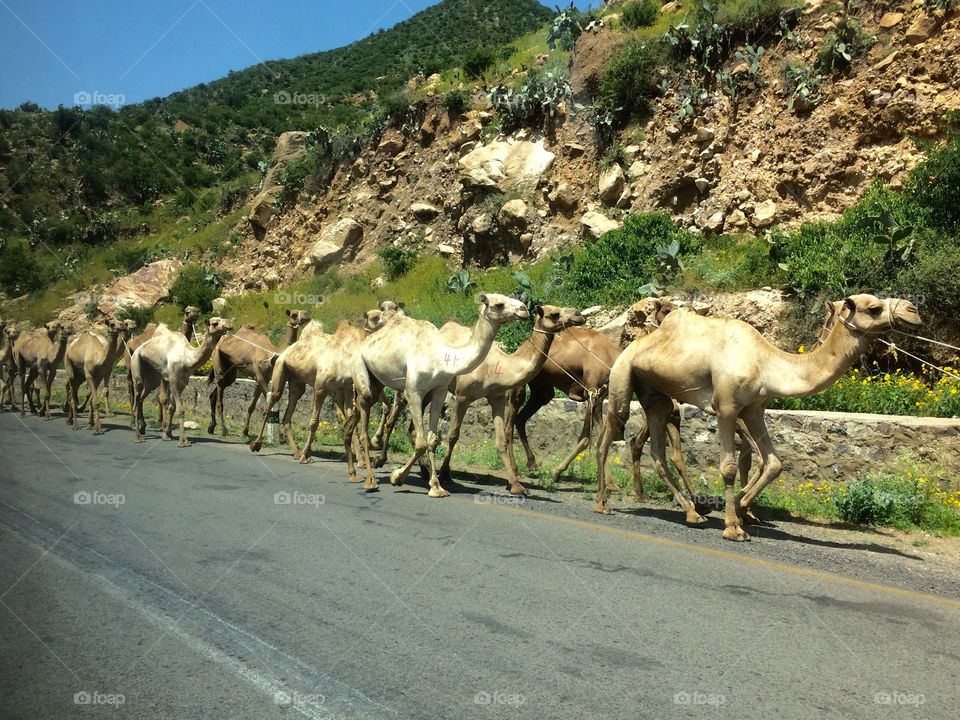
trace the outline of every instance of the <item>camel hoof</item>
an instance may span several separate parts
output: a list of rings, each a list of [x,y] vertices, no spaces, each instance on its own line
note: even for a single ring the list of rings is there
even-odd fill
[[[262,447],[262,441],[252,441],[249,446],[251,451],[255,453],[260,451]]]
[[[366,492],[375,492],[379,490],[379,484],[374,480],[369,480],[364,483],[363,490]]]
[[[376,469],[382,468],[386,462],[386,457],[380,457],[372,458],[371,463],[372,467]]]
[[[647,502],[648,498],[645,494],[636,494],[634,498],[635,503],[640,503]]]
[[[192,443],[190,441],[183,439],[181,439],[178,444],[178,448],[183,448],[190,447]]]
[[[563,473],[560,469],[555,469],[550,472],[551,479],[556,482],[560,479]],[[536,472],[537,468],[531,468],[530,469],[528,465],[528,469]]]
[[[216,424],[212,423],[208,425],[207,429],[207,433],[210,434],[214,434],[214,433],[216,429]]]
[[[348,477],[348,483],[359,483],[361,482],[360,478],[356,477]]]
[[[438,498],[447,497],[451,494],[440,486],[432,486],[428,492],[428,496],[434,498]]]
[[[739,526],[727,526],[724,530],[722,534],[723,539],[738,542],[749,541],[750,539],[749,535]]]
[[[526,496],[529,492],[519,483],[515,485],[508,485],[509,492],[513,495]]]
[[[403,486],[405,478],[402,475],[399,469],[395,469],[397,470],[392,471],[390,477],[390,481],[391,485],[396,486]]]
[[[141,437],[137,437],[136,439],[135,437],[134,443],[138,444],[143,443],[145,442],[145,438]]]
[[[301,454],[299,461],[300,464],[309,464],[313,462],[314,461],[312,457],[307,455]]]
[[[593,511],[596,513],[605,514],[612,514],[612,511],[607,503],[603,501],[596,501],[594,507]]]
[[[686,514],[685,521],[688,525],[695,525],[707,523],[707,519],[702,516],[695,511],[691,511]]]

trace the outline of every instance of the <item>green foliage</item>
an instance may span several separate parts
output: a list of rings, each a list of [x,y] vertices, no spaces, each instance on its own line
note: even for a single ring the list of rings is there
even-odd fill
[[[956,3],[956,0],[923,0],[921,6],[926,13],[931,14],[936,11],[942,11],[945,13],[949,13],[954,7]]]
[[[472,50],[465,58],[463,64],[463,70],[469,78],[481,78],[486,70],[490,68],[496,61],[497,55],[494,49],[487,47]]]
[[[227,279],[223,273],[214,269],[194,264],[187,264],[183,268],[170,290],[170,294],[176,304],[181,310],[185,307],[190,305],[199,307],[202,312],[210,312],[212,308],[212,301],[218,296]]]
[[[874,39],[863,32],[859,24],[847,14],[838,23],[835,29],[828,34],[814,64],[815,71],[824,74],[832,74],[844,71],[848,68],[854,59],[864,54],[874,44]]]
[[[564,291],[580,307],[601,303],[625,304],[638,299],[644,286],[652,282],[670,280],[684,259],[699,251],[702,241],[699,237],[677,226],[668,215],[661,213],[640,213],[627,216],[622,228],[608,232],[601,239],[590,242],[575,254]]]
[[[907,196],[923,211],[925,223],[931,227],[947,233],[955,233],[960,231],[960,133],[954,133],[941,147],[928,147],[928,159],[911,173],[907,185]]]
[[[900,524],[917,525],[920,519],[923,500],[918,493],[915,485],[887,474],[866,475],[846,484],[844,494],[838,491],[835,502],[841,518],[850,523],[861,524],[896,525]]]
[[[611,143],[604,152],[600,159],[600,164],[602,168],[608,168],[615,164],[625,168],[629,165],[624,147],[617,141]]]
[[[454,89],[446,94],[443,98],[443,104],[450,113],[454,115],[460,115],[469,110],[471,104],[469,94],[463,90],[459,89]]]
[[[608,110],[615,110],[629,117],[644,117],[650,113],[650,101],[659,94],[656,70],[658,62],[657,54],[646,42],[639,40],[631,40],[615,49],[599,83],[595,97],[595,105]]]
[[[147,307],[130,305],[119,308],[115,314],[116,318],[120,320],[128,319],[134,321],[138,329],[142,330],[148,324],[154,321],[155,309],[152,307]]]
[[[469,270],[461,270],[449,277],[446,283],[446,288],[451,292],[465,295],[469,293],[472,288],[476,287],[476,283],[471,281],[471,275]]]
[[[660,3],[653,0],[633,0],[623,6],[622,11],[621,20],[626,27],[630,29],[636,29],[642,27],[648,27],[654,24],[659,16],[660,12]]]
[[[801,63],[793,62],[788,62],[784,70],[784,91],[789,94],[788,109],[795,110],[799,112],[809,112],[821,102],[819,91],[823,78],[812,68]]]
[[[5,293],[11,296],[15,296],[35,290],[41,287],[44,282],[38,263],[25,247],[23,243],[0,239],[0,288]]]
[[[584,30],[581,21],[582,15],[575,7],[572,1],[565,10],[557,6],[557,14],[553,19],[548,30],[547,41],[548,48],[552,51],[558,48],[565,51],[572,50],[577,40]]]
[[[406,274],[414,265],[418,256],[416,250],[412,249],[401,248],[393,245],[387,245],[377,249],[377,254],[383,264],[388,280],[395,280]]]
[[[570,85],[565,75],[558,71],[539,69],[529,73],[527,79],[519,88],[515,88],[499,85],[492,90],[490,97],[492,105],[502,119],[504,133],[522,127],[539,128],[556,118],[561,104],[569,100],[572,94]]]

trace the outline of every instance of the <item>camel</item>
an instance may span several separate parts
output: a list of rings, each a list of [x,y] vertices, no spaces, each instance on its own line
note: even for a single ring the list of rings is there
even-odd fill
[[[126,350],[122,358],[122,362],[126,369],[128,394],[131,411],[130,427],[135,427],[135,419],[133,410],[135,401],[132,374],[130,370],[130,363],[132,355],[138,347],[153,337],[158,327],[163,327],[166,332],[170,329],[164,324],[148,323],[143,332],[126,342]],[[186,306],[183,311],[183,316],[180,331],[185,337],[192,341],[195,335],[195,325],[200,316],[200,308],[193,306]],[[165,425],[165,413],[169,400],[165,393],[165,389],[162,385],[158,397],[158,411],[160,424]],[[110,401],[108,383],[105,395],[106,403],[109,410]]]
[[[579,328],[575,330],[570,329],[558,335],[550,348],[548,360],[529,383],[530,396],[523,405],[524,387],[519,386],[512,396],[515,411],[514,422],[519,437],[526,453],[528,470],[537,471],[539,464],[528,440],[526,426],[531,417],[554,398],[554,390],[559,390],[573,400],[586,403],[586,413],[577,445],[551,473],[554,479],[558,479],[580,453],[590,446],[594,424],[599,426],[603,402],[610,371],[621,350],[603,334],[590,328]],[[669,301],[652,299],[648,303],[645,324],[656,328],[674,307]],[[685,469],[677,435],[670,438],[678,441],[671,443],[671,459],[685,477]],[[638,499],[643,499],[642,485],[637,491]]]
[[[512,354],[505,353],[496,345],[492,346],[482,363],[471,372],[455,376],[448,389],[453,396],[452,419],[446,439],[446,452],[438,472],[441,482],[449,481],[451,461],[465,415],[470,405],[484,398],[491,407],[496,445],[508,475],[507,487],[512,494],[527,494],[521,482],[512,450],[512,428],[510,413],[512,406],[508,397],[511,390],[530,381],[542,368],[558,333],[568,328],[585,325],[586,318],[575,309],[544,305],[532,308],[536,317],[531,336]],[[471,330],[455,322],[447,322],[440,331],[449,341],[463,342],[469,338]]]
[[[391,484],[401,486],[416,461],[427,451],[430,473],[428,496],[443,497],[450,494],[442,488],[437,475],[434,454],[438,441],[436,433],[447,389],[455,376],[471,372],[481,364],[489,351],[499,328],[509,322],[530,317],[526,306],[518,300],[497,294],[480,294],[478,320],[468,340],[463,343],[450,344],[435,326],[427,322],[400,316],[364,340],[354,358],[353,376],[356,404],[344,428],[344,435],[348,445],[359,422],[362,455],[366,471],[365,491],[373,491],[379,488],[372,471],[369,443],[369,411],[385,386],[404,393],[407,406],[413,409],[411,413],[415,432],[415,450],[406,463],[391,473]],[[430,408],[428,435],[424,432],[424,410],[427,403]],[[350,446],[346,448],[349,459]]]
[[[258,452],[262,449],[263,438],[269,413],[281,399],[284,388],[288,389],[288,403],[280,422],[293,456],[303,462],[307,458],[298,446],[292,431],[292,417],[298,402],[308,386],[314,386],[318,372],[317,358],[322,355],[327,342],[334,337],[339,343],[348,347],[360,342],[368,334],[378,330],[390,314],[378,309],[367,311],[362,317],[364,326],[356,327],[342,319],[333,335],[326,334],[319,323],[311,322],[304,328],[298,341],[290,345],[275,358],[269,390],[266,394],[266,400],[259,434],[250,444],[251,451]]]
[[[13,348],[20,333],[14,325],[0,322],[0,332],[2,336],[0,340],[0,411],[5,403],[5,398],[9,399],[11,409],[15,409],[14,392],[14,381],[17,375],[17,368]]]
[[[227,335],[220,340],[212,355],[213,367],[208,378],[211,418],[206,432],[212,434],[216,431],[218,413],[221,429],[221,436],[226,437],[228,433],[223,410],[223,391],[234,383],[240,373],[251,376],[256,382],[251,400],[247,408],[242,434],[248,437],[251,416],[261,395],[268,393],[273,358],[296,341],[300,328],[310,321],[310,314],[305,310],[285,310],[287,319],[283,339],[279,348],[274,346],[267,336],[259,332],[251,325],[245,325],[234,334]]]
[[[85,381],[88,389],[87,401],[90,405],[89,426],[97,436],[102,432],[97,391],[101,383],[108,382],[114,367],[125,350],[124,344],[132,331],[136,326],[133,320],[125,320],[107,319],[107,336],[90,330],[83,332],[70,340],[64,358],[64,367],[66,375],[67,415],[67,424],[72,425],[75,430],[79,430],[80,426],[77,420],[79,400],[78,393],[80,384]]]
[[[50,400],[52,384],[58,367],[63,360],[70,331],[68,327],[57,320],[49,321],[43,328],[19,335],[13,347],[14,357],[16,362],[21,383],[21,416],[25,415],[25,401],[29,402],[31,412],[37,413],[38,409],[33,398],[33,385],[38,376],[43,384],[43,395],[39,410],[46,420],[52,419],[50,411]]]
[[[163,387],[172,401],[163,426],[163,439],[172,439],[171,429],[174,412],[179,419],[179,447],[186,447],[190,445],[185,433],[182,393],[188,383],[191,373],[209,359],[219,339],[234,328],[230,321],[217,317],[207,319],[207,332],[200,346],[194,347],[184,334],[170,331],[165,325],[158,326],[152,338],[142,344],[133,353],[130,366],[135,392],[134,414],[137,423],[134,443],[143,443],[146,427],[143,411],[143,403],[146,396],[158,387]]]
[[[691,502],[678,493],[664,457],[665,427],[675,400],[692,404],[716,415],[721,449],[720,468],[725,487],[724,539],[738,541],[750,539],[741,524],[758,494],[782,473],[782,467],[764,423],[764,409],[777,397],[802,397],[818,393],[836,381],[877,338],[898,327],[912,329],[921,325],[920,314],[910,301],[895,298],[881,299],[865,293],[846,297],[826,340],[807,354],[789,354],[770,344],[755,328],[740,320],[704,317],[691,313],[670,313],[656,332],[636,339],[619,357],[611,370],[608,408],[597,451],[598,479],[595,512],[609,512],[604,479],[610,443],[627,419],[630,400],[635,394],[642,404],[650,430],[651,452],[657,472],[678,499],[687,516],[687,522],[703,522]],[[760,466],[735,496],[734,481],[738,471],[734,434],[741,420],[760,455]]]

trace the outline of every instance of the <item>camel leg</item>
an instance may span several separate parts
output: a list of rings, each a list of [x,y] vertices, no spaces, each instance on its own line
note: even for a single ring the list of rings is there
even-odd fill
[[[680,415],[678,410],[674,409],[666,426],[667,453],[670,460],[676,469],[690,497],[694,498],[697,494],[688,472],[682,453],[680,431]]]
[[[388,416],[392,409],[392,406],[388,406],[385,399],[380,401],[381,412],[377,427],[371,439],[371,448],[377,450],[381,449]]]
[[[553,398],[553,389],[550,385],[536,384],[530,384],[530,395],[526,402],[515,414],[514,425],[526,455],[528,472],[535,472],[539,467],[537,459],[529,444],[526,429],[526,425],[530,418]]]
[[[104,417],[109,418],[115,416],[111,408],[110,393],[110,374],[105,379],[105,387],[103,392],[104,402]]]
[[[378,468],[384,466],[387,461],[389,445],[389,441],[401,411],[407,403],[403,392],[398,392],[395,396],[393,404],[391,405],[389,414],[384,424],[383,434],[380,443],[380,449],[379,454],[374,460],[374,467]]]
[[[255,376],[256,384],[251,401],[247,407],[244,425],[242,433],[245,438],[250,436],[249,428],[252,416],[257,404],[262,396],[264,396],[269,392],[270,384],[270,379],[264,376],[263,372],[259,365],[255,365]]]
[[[135,431],[134,443],[143,443],[145,440],[145,435],[146,425],[143,410],[143,404],[149,391],[142,379],[134,384],[134,403],[131,408]]]
[[[505,394],[488,399],[492,411],[495,436],[498,451],[504,464],[508,476],[507,481],[507,486],[511,494],[518,495],[526,495],[527,491],[521,483],[519,477],[519,470],[512,452],[512,444],[508,442],[507,434],[510,429],[509,424],[508,410],[509,400]]]
[[[455,397],[452,415],[453,417],[448,430],[448,434],[446,440],[446,454],[442,462],[438,473],[440,480],[445,482],[449,481],[451,476],[450,469],[453,453],[460,436],[462,424],[466,413],[471,403],[470,400],[464,397]]]
[[[40,370],[39,378],[43,384],[42,413],[45,421],[51,420],[51,412],[50,407],[53,373],[45,366]]]
[[[102,431],[96,381],[90,373],[86,373],[86,381],[90,406],[90,414],[88,424],[88,428],[93,428],[93,434],[97,435],[102,434]]]
[[[764,407],[751,407],[743,412],[742,416],[747,426],[750,436],[757,447],[763,468],[759,477],[749,483],[745,489],[741,491],[737,500],[737,509],[740,515],[747,513],[752,503],[763,489],[776,479],[781,473],[783,468],[782,463],[776,454],[764,421]]]
[[[135,401],[134,386],[131,374],[128,367],[126,379],[127,383],[131,417],[130,423],[130,427],[135,428],[136,426],[136,415],[134,412]]]
[[[443,405],[446,394],[446,387],[436,388],[431,394],[430,403],[429,431],[427,438],[427,446],[426,450],[430,475],[428,496],[435,498],[449,496],[449,492],[442,487],[436,472],[435,452],[439,442],[439,437],[437,433],[438,424],[443,410]],[[422,413],[419,414],[422,419]]]
[[[263,437],[268,416],[273,408],[279,401],[283,392],[277,393],[269,390],[266,394],[262,421],[260,430],[256,438],[250,444],[250,448],[252,452],[259,452],[262,447]]]
[[[221,428],[221,437],[227,437],[229,433],[225,420],[224,414],[223,399],[225,389],[235,383],[237,378],[237,371],[232,369],[224,375],[221,382],[217,383],[216,390],[217,411]]]
[[[685,521],[689,524],[696,524],[705,523],[706,519],[698,513],[692,500],[679,492],[668,465],[666,457],[666,445],[667,429],[673,409],[673,402],[665,396],[651,393],[649,397],[644,398],[644,410],[646,414],[649,426],[651,453],[655,468],[658,474],[673,494],[675,501],[679,504],[686,514]]]
[[[318,385],[314,389],[314,399],[310,423],[309,424],[309,435],[299,460],[302,465],[311,462],[312,445],[313,445],[319,423],[319,417],[322,406],[326,398],[327,392]]]
[[[179,423],[179,437],[178,448],[189,447],[191,444],[186,435],[185,428],[185,411],[182,399],[182,393],[183,389],[178,382],[174,382],[170,387],[173,402],[173,406],[171,416],[175,415]]]
[[[403,466],[394,470],[391,474],[390,481],[392,485],[398,486],[403,484],[413,466],[428,449],[428,439],[424,430],[423,413],[414,410],[423,408],[423,398],[416,390],[408,386],[406,393],[407,406],[411,409],[410,415],[414,428],[414,451]],[[433,494],[433,484],[432,479],[433,473],[431,473],[431,497],[443,496]],[[439,408],[436,415],[439,422]],[[431,418],[434,409],[431,405]]]
[[[354,407],[344,426],[344,440],[347,453],[348,475],[350,482],[355,482],[359,480],[353,467],[350,445],[355,431],[359,430],[361,453],[365,467],[366,477],[363,489],[368,492],[378,491],[379,485],[374,477],[369,452],[369,420],[370,408],[382,390],[377,380],[370,375],[362,361],[358,360],[353,372],[355,399]]]
[[[739,498],[734,495],[734,483],[736,478],[738,467],[735,444],[735,437],[737,413],[735,408],[718,408],[718,432],[721,448],[721,461],[720,468],[724,483],[725,509],[725,527],[722,536],[725,540],[742,541],[749,540],[749,535],[742,529],[742,522],[738,512]]]
[[[161,428],[167,427],[169,420],[169,414],[167,411],[170,404],[169,389],[164,381],[160,383],[158,394],[158,407],[159,423]],[[168,430],[166,439],[172,439],[172,436]]]
[[[290,448],[294,458],[300,459],[301,453],[292,432],[292,417],[295,411],[297,403],[305,392],[306,388],[305,384],[291,378],[288,382],[288,402],[281,420],[281,424]]]
[[[66,423],[72,426],[75,430],[79,429],[78,416],[80,411],[78,394],[79,384],[74,376],[68,376],[66,382],[67,410]]]
[[[207,429],[207,434],[212,434],[216,431],[217,419],[217,399],[220,382],[219,376],[214,371],[214,376],[212,381],[208,380],[208,386],[207,390],[210,406],[210,420]]]
[[[632,471],[634,486],[635,502],[642,502],[646,500],[645,490],[643,484],[641,462],[643,448],[649,437],[649,426],[645,421],[639,432],[635,435],[631,444],[631,455]]]

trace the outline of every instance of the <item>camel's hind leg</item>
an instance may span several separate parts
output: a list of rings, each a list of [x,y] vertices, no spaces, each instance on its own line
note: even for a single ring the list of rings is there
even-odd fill
[[[299,458],[300,464],[306,464],[311,462],[312,447],[316,436],[316,432],[319,424],[319,417],[322,406],[328,393],[318,384],[314,387],[314,399],[309,427],[308,438]]]
[[[697,511],[693,501],[686,496],[679,492],[668,465],[666,457],[666,441],[670,419],[673,409],[672,399],[651,390],[641,398],[649,425],[651,452],[655,468],[658,474],[673,494],[676,501],[686,513],[686,522],[690,524],[699,524],[707,521]]]
[[[553,398],[553,387],[545,384],[532,383],[529,385],[530,391],[530,396],[514,415],[514,425],[526,455],[528,472],[535,472],[539,466],[538,461],[528,441],[526,426],[529,419]],[[514,391],[512,400],[515,406],[521,401],[522,387]]]
[[[93,428],[93,434],[97,435],[102,434],[101,419],[100,420],[99,402],[96,381],[91,374],[86,373],[86,381],[90,406],[90,413],[88,423],[88,428]]]
[[[512,452],[512,443],[508,442],[507,434],[512,430],[508,397],[504,394],[493,398],[488,398],[492,413],[496,445],[508,475],[507,486],[512,495],[526,495],[527,491],[521,483],[519,477],[519,470]]]
[[[459,439],[462,425],[466,413],[471,403],[467,398],[461,397],[455,397],[451,423],[450,423],[446,440],[446,454],[442,461],[438,474],[440,480],[445,482],[450,480],[451,475],[450,468],[455,447]]]
[[[383,467],[387,462],[390,438],[395,428],[398,419],[401,412],[406,405],[405,397],[403,393],[398,391],[395,396],[394,400],[390,407],[389,412],[385,419],[381,418],[381,423],[377,430],[382,433],[379,440],[379,453],[373,460],[373,466],[377,468]],[[371,444],[371,448],[378,446]]]
[[[306,385],[290,377],[287,384],[288,388],[288,402],[281,420],[281,425],[286,436],[287,441],[292,453],[293,457],[299,459],[301,456],[301,452],[293,435],[292,426],[292,418],[299,400],[305,392]]]
[[[741,415],[746,425],[750,437],[755,444],[757,448],[762,468],[760,474],[749,482],[746,488],[742,489],[737,499],[737,513],[742,516],[749,512],[750,506],[762,490],[766,487],[781,474],[783,468],[782,463],[776,454],[764,421],[764,408],[760,406],[754,406],[743,411]]]

